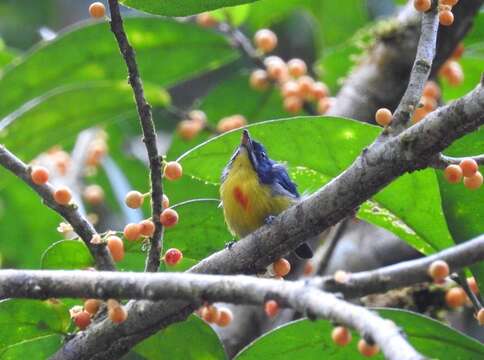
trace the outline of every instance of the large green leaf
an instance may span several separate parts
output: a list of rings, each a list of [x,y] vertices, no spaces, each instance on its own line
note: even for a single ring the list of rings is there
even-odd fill
[[[478,199],[484,199],[484,187],[472,191],[464,187],[462,183],[458,184],[450,184],[445,180],[441,171],[439,171],[439,181],[443,207],[446,220],[452,235],[456,243],[461,243],[484,233],[484,203]],[[445,151],[446,155],[461,157],[476,155],[484,151],[484,127],[458,140],[450,147]],[[484,289],[484,262],[470,267],[479,284],[480,290]],[[484,174],[484,168],[482,165],[479,170]]]
[[[133,348],[132,352],[141,356],[141,359],[152,360],[160,359],[160,356],[165,359],[176,359],[197,360],[201,359],[208,360],[218,360],[227,359],[222,344],[213,329],[207,323],[193,315],[188,320],[170,326],[145,340]],[[127,358],[140,358],[128,355]]]
[[[254,124],[250,126],[251,136],[265,144],[270,156],[276,160],[287,162],[289,173],[298,185],[301,192],[313,192],[336,176],[351,164],[364,147],[370,144],[380,131],[377,127],[346,119],[327,117],[302,117]],[[414,174],[403,176],[373,197],[372,201],[365,204],[359,213],[360,217],[392,231],[422,252],[429,253],[453,245],[452,240],[446,226],[440,206],[440,196],[434,172],[431,169]],[[240,131],[234,131],[210,140],[188,152],[179,159],[184,166],[185,174],[213,184],[219,184],[220,174],[240,140]]]
[[[207,0],[203,1],[197,0],[121,0],[120,2],[125,5],[142,11],[154,14],[168,16],[185,16],[207,11],[253,2],[258,0]]]
[[[48,341],[48,345],[38,343],[29,347],[28,342],[44,339],[48,336],[52,335],[56,335],[58,345],[60,345],[61,334],[67,334],[70,321],[68,310],[64,304],[50,301],[44,301],[21,299],[8,299],[0,302],[0,359],[15,358],[12,354],[22,355],[16,358],[32,358],[28,355],[34,355],[33,359],[45,359],[51,354],[52,348],[52,340]],[[42,350],[47,352],[36,355],[32,352],[36,349],[38,351]],[[17,346],[16,349],[9,350],[12,346]],[[27,345],[24,349],[23,344]]]
[[[354,332],[352,341],[347,347],[340,347],[334,344],[331,338],[332,324],[325,320],[312,321],[306,320],[299,320],[287,324],[272,331],[259,338],[240,352],[235,359],[240,360],[265,359],[310,359],[323,358],[344,360],[349,359],[364,359],[357,350],[356,345],[359,336]],[[384,309],[379,311],[380,315],[393,321],[405,331],[411,344],[424,355],[436,359],[449,359],[470,360],[484,357],[484,346],[476,341],[436,321],[418,314],[400,310]],[[381,353],[373,358],[377,359],[384,359]]]
[[[41,269],[77,270],[84,269],[94,266],[94,260],[89,250],[82,240],[61,240],[51,245],[43,254],[41,260]]]
[[[3,351],[0,350],[0,360],[16,360],[20,359],[39,360],[44,360],[48,358],[58,350],[62,344],[62,337],[59,335],[48,335],[43,337],[39,337],[34,339],[17,343],[7,348]]]
[[[47,92],[69,84],[77,84],[91,81],[114,80],[126,80],[126,67],[107,22],[83,24],[62,34],[52,41],[44,43],[16,63],[6,67],[0,75],[0,91],[2,98],[0,105],[0,118],[16,110],[29,101],[43,95]],[[164,19],[147,17],[126,19],[125,24],[129,38],[136,51],[140,72],[145,82],[164,86],[168,86],[211,69],[214,69],[236,58],[238,53],[233,50],[223,36],[188,23],[180,23]]]
[[[54,144],[59,144],[63,145],[74,142],[79,131],[88,127],[110,121],[116,120],[136,111],[131,88],[125,81],[110,82],[83,83],[79,85],[62,87],[31,101],[32,106],[26,106],[24,110],[13,113],[3,121],[4,131],[0,131],[0,139],[7,148],[23,159],[29,160],[42,151]],[[147,97],[153,106],[163,106],[168,103],[169,97],[167,93],[155,86],[145,85]]]

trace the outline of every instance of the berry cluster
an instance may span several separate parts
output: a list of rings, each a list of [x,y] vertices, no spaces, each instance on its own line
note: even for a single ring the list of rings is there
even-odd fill
[[[331,104],[328,87],[322,82],[314,80],[311,76],[307,75],[307,65],[303,60],[295,58],[288,61],[287,63],[278,56],[267,56],[263,62],[266,69],[256,69],[251,73],[249,81],[252,88],[259,91],[265,91],[272,85],[279,87],[283,102],[284,109],[288,112],[295,114],[300,112],[303,107],[305,101],[316,103],[318,113],[323,114],[327,112]],[[262,29],[257,31],[254,37],[254,44],[260,53],[266,54],[274,50],[277,45],[277,36],[271,31],[267,29]]]
[[[231,310],[227,308],[218,308],[213,305],[206,305],[199,309],[197,312],[200,317],[208,323],[216,325],[220,327],[226,327],[231,323],[233,319],[233,315]]]
[[[480,171],[477,163],[474,159],[470,158],[465,158],[457,165],[453,164],[446,167],[444,171],[444,176],[447,181],[452,184],[459,183],[462,179],[465,187],[471,190],[475,190],[481,187],[483,183],[483,177]]]
[[[436,109],[441,93],[440,88],[434,81],[427,81],[424,87],[422,96],[419,104],[412,117],[412,121],[414,124],[420,121],[429,113]]]
[[[456,5],[459,0],[439,0],[439,21],[441,25],[445,26],[449,26],[453,24],[454,20],[454,16],[452,12],[452,7]],[[414,0],[414,6],[417,11],[421,12],[425,12],[431,9],[432,0]]]
[[[352,340],[352,335],[349,329],[343,326],[337,326],[332,330],[331,337],[333,342],[337,345],[342,347],[348,345]],[[359,340],[357,346],[358,350],[363,356],[370,357],[376,355],[379,351],[379,347],[375,343],[369,342],[363,338]]]
[[[246,118],[240,114],[236,114],[220,119],[215,129],[212,129],[210,125],[207,122],[207,116],[202,110],[194,110],[188,113],[188,119],[183,120],[178,123],[177,131],[181,138],[188,141],[194,138],[203,130],[208,130],[215,133],[222,133],[245,126],[247,122]]]
[[[69,310],[71,318],[75,325],[81,330],[86,329],[91,323],[92,318],[99,310],[101,306],[102,301],[98,299],[88,299],[84,301],[83,307],[78,305],[73,307]],[[124,308],[118,301],[110,298],[107,302],[108,316],[111,321],[118,324],[124,322],[127,317],[127,312]]]

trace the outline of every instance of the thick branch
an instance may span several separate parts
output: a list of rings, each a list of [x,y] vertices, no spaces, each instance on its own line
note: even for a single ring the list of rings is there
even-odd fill
[[[420,101],[423,91],[424,86],[429,76],[432,66],[433,59],[435,55],[437,36],[437,32],[439,25],[439,19],[435,0],[431,10],[423,14],[422,19],[422,23],[420,35],[420,39],[418,43],[417,52],[411,73],[409,82],[406,90],[394,114],[391,128],[399,132],[405,128],[410,120],[410,118]]]
[[[334,295],[320,291],[301,282],[280,281],[243,276],[228,276],[200,275],[181,273],[161,273],[155,274],[104,272],[97,273],[84,271],[32,271],[0,270],[0,295],[8,295],[8,289],[30,289],[33,295],[41,295],[45,288],[64,288],[64,296],[77,297],[88,296],[125,298],[128,292],[130,298],[149,298],[153,300],[163,298],[177,298],[197,303],[222,301],[231,303],[260,305],[269,299],[276,299],[281,305],[291,307],[300,312],[308,314],[312,317],[325,318],[358,330],[362,334],[371,338],[380,346],[387,359],[425,359],[406,342],[396,325],[388,322],[366,309],[337,299]],[[71,282],[74,277],[77,282]]]
[[[91,252],[96,262],[97,268],[103,270],[114,270],[115,266],[110,254],[106,248],[105,244],[92,244],[91,239],[97,233],[93,227],[79,212],[76,205],[72,204],[65,206],[57,204],[53,197],[55,189],[51,184],[37,185],[32,182],[28,166],[5,148],[4,146],[0,145],[0,164],[30,186],[42,199],[44,204],[59,214],[72,226],[74,230],[86,244]]]
[[[117,0],[109,0],[109,5],[111,16],[111,29],[118,43],[119,48],[126,63],[129,77],[129,82],[133,90],[143,134],[143,140],[147,150],[149,162],[152,200],[152,219],[155,225],[155,231],[150,240],[151,244],[146,263],[146,271],[154,272],[158,271],[160,264],[160,254],[162,247],[162,226],[160,222],[160,214],[162,210],[162,199],[163,195],[162,182],[162,157],[158,154],[156,134],[152,116],[151,108],[145,99],[143,87],[135,57],[135,53],[128,40],[123,27],[123,21],[120,12],[119,5]]]

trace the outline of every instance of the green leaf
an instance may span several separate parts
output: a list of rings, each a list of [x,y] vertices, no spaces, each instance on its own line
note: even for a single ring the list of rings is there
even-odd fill
[[[27,355],[36,349],[40,350],[43,349],[47,352],[52,350],[51,344],[48,340],[49,346],[40,343],[24,348],[13,349],[10,353],[9,348],[13,346],[19,346],[28,341],[41,340],[50,335],[57,335],[57,341],[61,340],[59,335],[67,333],[70,322],[69,314],[67,308],[63,303],[48,301],[43,301],[23,299],[9,299],[0,302],[0,349],[1,359],[15,358],[10,354],[22,354],[21,358],[30,358]],[[47,358],[49,354],[46,353],[34,358]]]
[[[174,324],[167,328],[150,337],[134,347],[131,351],[149,360],[160,359],[160,354],[167,359],[172,359],[197,360],[201,359],[208,360],[216,360],[227,359],[222,344],[213,329],[207,324],[196,316],[192,315],[186,321]]]
[[[43,254],[41,260],[41,269],[54,269],[77,270],[83,269],[94,266],[94,260],[89,250],[82,240],[61,240],[51,245]]]
[[[216,251],[223,249],[224,245],[233,239],[228,231],[224,222],[223,211],[219,206],[220,202],[218,199],[199,199],[189,201],[173,206],[179,214],[179,223],[174,227],[166,229],[164,235],[164,244],[165,250],[169,248],[177,248],[183,252],[184,256],[199,261]]]
[[[484,198],[484,187],[472,191],[464,187],[462,183],[458,184],[450,184],[444,179],[442,171],[438,171],[438,175],[443,208],[449,229],[456,243],[461,243],[484,233],[484,202],[477,200]],[[483,152],[484,146],[484,128],[482,128],[460,139],[450,146],[445,152],[446,155],[460,157],[477,155]],[[484,288],[484,264],[482,262],[470,267],[479,285],[481,292]],[[484,166],[480,166],[480,171],[484,174]]]
[[[4,69],[4,73],[0,74],[0,91],[2,98],[0,105],[0,118],[20,108],[24,104],[48,92],[65,85],[107,80],[119,80],[126,81],[127,73],[126,66],[119,52],[116,42],[107,22],[93,23],[89,22],[61,34],[53,41],[43,43],[27,55]],[[221,35],[189,23],[181,23],[165,19],[145,18],[126,18],[125,24],[129,39],[136,52],[140,71],[144,82],[166,87],[209,70],[217,68],[238,57],[237,53]]]
[[[31,340],[20,342],[7,348],[3,351],[0,351],[0,360],[15,360],[19,359],[40,360],[44,360],[48,358],[58,350],[62,344],[62,336],[58,335],[48,335],[44,337],[39,337]]]
[[[347,119],[327,117],[303,117],[282,120],[278,120],[255,124],[250,126],[251,135],[265,145],[271,158],[286,163],[291,176],[298,185],[301,193],[315,191],[349,166],[365,147],[369,145],[379,133],[380,128]],[[440,196],[434,170],[427,170],[401,177],[379,193],[369,202],[364,205],[359,213],[360,217],[393,232],[424,253],[429,253],[453,245],[452,240],[446,226],[440,206]],[[183,165],[185,174],[212,184],[219,184],[220,174],[240,141],[240,131],[233,131],[212,139],[184,154],[179,160]],[[280,141],[287,138],[290,133],[289,141]]]
[[[5,130],[0,132],[0,138],[4,145],[21,158],[29,160],[42,151],[54,144],[66,145],[74,142],[78,132],[84,129],[104,122],[116,120],[136,111],[131,88],[125,81],[112,82],[103,82],[85,83],[77,85],[62,87],[45,94],[30,102],[31,106],[26,106],[24,110],[16,112],[4,119],[0,125],[6,126]],[[153,85],[145,84],[146,96],[153,106],[165,106],[170,98],[166,92]]]
[[[253,2],[258,0],[207,0],[203,1],[197,0],[121,0],[120,2],[124,5],[130,7],[149,13],[167,16],[185,16],[226,7],[234,6]]]
[[[262,336],[249,345],[238,354],[236,360],[269,359],[306,359],[329,358],[333,360],[364,359],[357,350],[356,345],[359,335],[353,332],[353,339],[350,345],[344,347],[340,347],[334,344],[331,339],[332,324],[325,320],[312,321],[306,320],[298,320],[282,326]],[[436,321],[418,314],[402,310],[384,309],[378,311],[381,316],[392,320],[405,331],[411,344],[420,352],[429,358],[442,359],[453,359],[468,360],[482,358],[484,354],[484,346],[476,341]],[[384,359],[381,353],[373,358],[377,359]]]

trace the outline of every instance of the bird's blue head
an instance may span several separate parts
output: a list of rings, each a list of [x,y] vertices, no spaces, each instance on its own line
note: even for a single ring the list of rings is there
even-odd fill
[[[278,185],[283,187],[285,191],[290,192],[292,196],[300,196],[297,192],[296,186],[290,179],[284,166],[269,158],[265,149],[262,144],[252,139],[248,130],[244,129],[241,138],[241,143],[235,151],[229,163],[222,174],[222,182],[231,169],[232,165],[239,156],[247,156],[252,167],[256,173],[261,183],[269,185]]]

